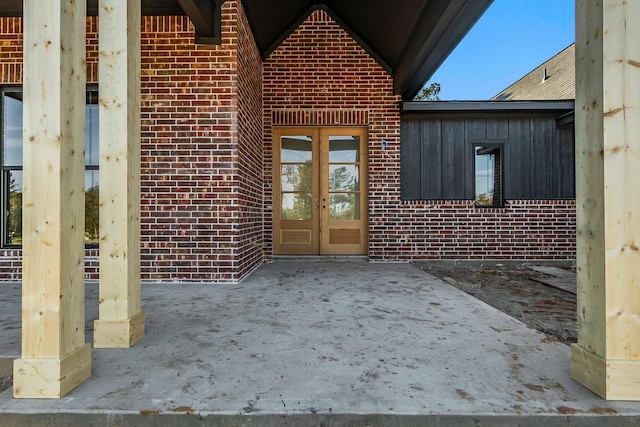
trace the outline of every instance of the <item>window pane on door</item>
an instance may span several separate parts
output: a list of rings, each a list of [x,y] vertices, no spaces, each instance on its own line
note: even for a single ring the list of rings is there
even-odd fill
[[[312,193],[283,193],[281,196],[281,220],[296,221],[307,221],[312,219]]]
[[[356,136],[329,136],[329,163],[358,163],[360,154],[359,150],[360,142],[360,138]]]
[[[329,191],[359,191],[359,165],[329,165]]]
[[[360,218],[359,193],[334,193],[329,195],[329,220],[359,220]]]
[[[281,163],[311,163],[312,159],[312,138],[309,136],[287,136],[281,138],[281,155],[280,159]]]
[[[281,191],[307,192],[311,192],[312,186],[312,167],[311,163],[305,163],[303,164],[293,164],[281,165]]]

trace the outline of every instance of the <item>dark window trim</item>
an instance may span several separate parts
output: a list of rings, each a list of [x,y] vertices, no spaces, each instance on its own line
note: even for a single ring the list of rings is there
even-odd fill
[[[473,158],[472,166],[473,182],[473,193],[474,207],[478,209],[499,208],[505,208],[505,202],[504,191],[505,185],[504,186],[505,177],[504,175],[505,171],[505,164],[504,160],[505,156],[505,148],[506,144],[503,142],[498,142],[490,140],[485,141],[481,140],[475,140],[470,144]],[[498,164],[500,173],[499,186],[499,199],[498,203],[487,205],[477,204],[476,199],[477,192],[476,185],[476,148],[478,147],[490,149],[495,148],[499,149]],[[494,188],[494,194],[495,192],[495,186]]]

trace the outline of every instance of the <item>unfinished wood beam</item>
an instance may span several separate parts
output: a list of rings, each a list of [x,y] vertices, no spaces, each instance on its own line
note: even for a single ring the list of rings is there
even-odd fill
[[[571,374],[575,379],[607,400],[640,400],[640,182],[637,171],[640,163],[640,42],[640,1],[606,0],[600,2],[577,0],[576,6],[576,169],[578,300],[578,343],[572,346]]]
[[[140,0],[99,0],[99,128],[100,150],[100,290],[99,317],[94,323],[94,346],[101,348],[128,348],[145,335],[145,317],[141,307],[140,282],[140,49]]]
[[[61,398],[91,375],[91,346],[85,343],[84,289],[84,135],[86,78],[85,73],[85,2],[81,0],[33,0],[24,3],[24,64],[23,223],[22,341],[22,355],[14,364],[14,398]]]

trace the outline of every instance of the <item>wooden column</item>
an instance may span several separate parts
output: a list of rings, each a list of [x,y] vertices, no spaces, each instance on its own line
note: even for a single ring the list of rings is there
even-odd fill
[[[575,379],[605,399],[616,400],[640,400],[640,178],[638,173],[640,162],[640,34],[640,2],[623,0],[577,0],[576,5],[576,138],[578,309],[578,343],[572,346],[571,374]]]
[[[94,325],[94,347],[117,348],[130,347],[144,335],[145,317],[141,308],[140,285],[140,74],[140,0],[99,0],[99,65],[100,211],[100,293],[99,318]]]
[[[85,341],[84,288],[84,135],[86,78],[85,73],[85,0],[36,0],[24,2],[24,62],[23,237],[22,332],[22,355],[14,364],[14,398],[60,398],[91,375],[91,348]]]

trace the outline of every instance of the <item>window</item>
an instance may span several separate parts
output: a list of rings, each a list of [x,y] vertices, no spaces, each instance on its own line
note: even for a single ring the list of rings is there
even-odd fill
[[[475,161],[475,205],[481,207],[498,207],[503,205],[502,194],[502,163],[501,146],[495,145],[478,144],[474,145]]]
[[[22,125],[23,111],[22,92],[20,88],[0,88],[0,141],[1,145],[0,156],[0,183],[2,190],[2,209],[5,214],[1,220],[2,232],[2,246],[17,246],[22,244]],[[98,193],[99,189],[98,174],[99,155],[98,150],[98,98],[96,88],[87,89],[86,117],[85,158],[85,240],[88,245],[97,245],[99,237],[99,208]]]

